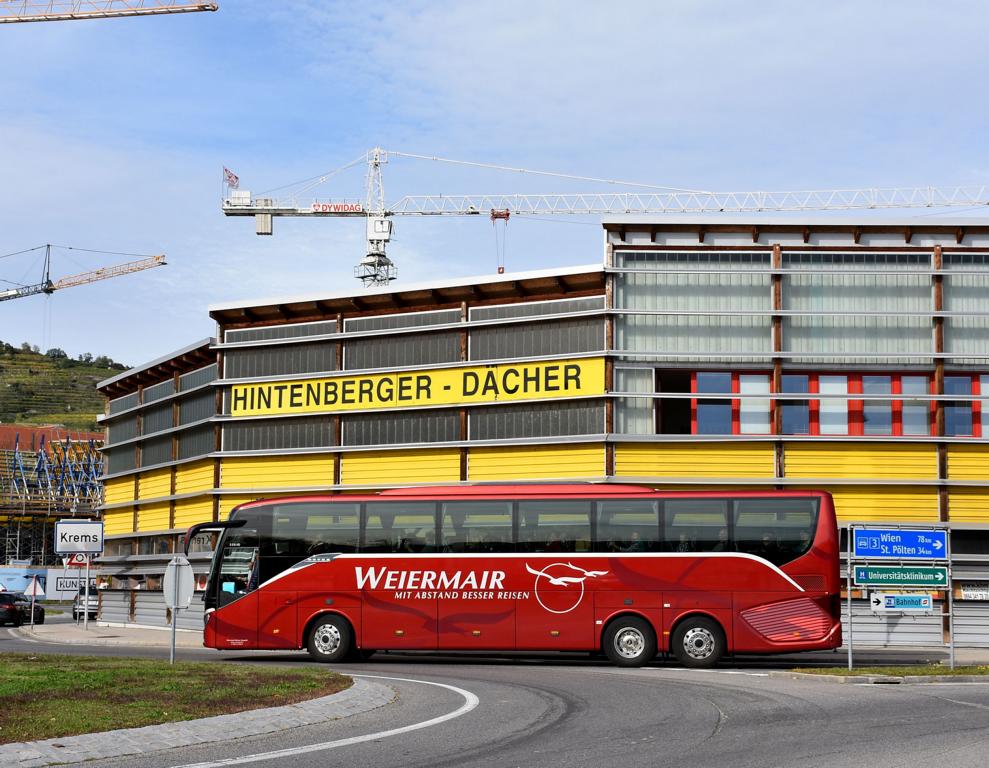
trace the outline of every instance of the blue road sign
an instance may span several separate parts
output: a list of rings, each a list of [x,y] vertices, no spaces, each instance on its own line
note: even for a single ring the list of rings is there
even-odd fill
[[[948,543],[946,530],[853,528],[853,557],[868,559],[932,560],[947,560]]]

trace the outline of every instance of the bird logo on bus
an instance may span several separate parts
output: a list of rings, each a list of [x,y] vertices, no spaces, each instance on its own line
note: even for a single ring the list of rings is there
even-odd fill
[[[583,569],[570,563],[557,562],[545,566],[540,570],[535,569],[527,563],[525,567],[528,572],[535,576],[534,591],[537,601],[546,611],[556,614],[564,614],[575,610],[582,601],[585,589],[584,582],[588,579],[607,575],[609,571],[596,571]]]

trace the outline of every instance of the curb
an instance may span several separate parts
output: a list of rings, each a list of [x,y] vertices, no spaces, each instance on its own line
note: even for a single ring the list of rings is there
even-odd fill
[[[283,731],[298,727],[319,724],[379,708],[391,702],[396,694],[387,686],[357,678],[350,688],[339,693],[295,704],[191,720],[30,742],[18,742],[0,745],[0,765],[21,768],[35,768],[48,765],[115,758],[130,755],[151,753],[173,748],[229,741],[246,737]]]
[[[57,639],[43,638],[25,631],[23,626],[19,628],[11,628],[19,638],[27,641],[50,645],[68,645],[98,647],[106,647],[104,646],[169,648],[169,643],[128,638],[112,638],[95,636],[84,638],[75,638],[61,637]],[[176,649],[200,649],[204,647],[201,642],[195,645],[185,645],[177,642]]]
[[[989,676],[971,675],[905,675],[901,676],[879,675],[838,675],[777,671],[770,671],[768,676],[776,678],[811,680],[829,683],[846,684],[910,684],[949,683],[989,683]]]

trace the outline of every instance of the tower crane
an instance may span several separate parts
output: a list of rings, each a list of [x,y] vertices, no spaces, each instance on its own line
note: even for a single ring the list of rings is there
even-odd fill
[[[225,216],[254,216],[257,235],[272,235],[272,217],[366,217],[368,251],[355,268],[355,275],[365,286],[386,285],[397,277],[395,266],[385,252],[392,233],[391,216],[488,215],[494,220],[520,215],[552,215],[663,214],[921,208],[989,205],[989,186],[863,188],[772,192],[766,191],[721,192],[675,188],[434,157],[375,148],[355,160],[331,172],[281,189],[300,187],[292,197],[280,199],[266,196],[252,197],[250,191],[239,189],[239,178],[225,169],[226,194],[221,206]],[[381,168],[393,156],[626,187],[631,191],[548,194],[407,195],[387,204],[385,200]],[[367,166],[364,201],[343,199],[300,201],[300,196],[339,173],[364,162]]]
[[[45,246],[46,250],[42,282],[0,290],[0,302],[43,293],[50,295],[57,290],[91,283],[140,271],[166,264],[164,255],[155,255],[138,260],[98,269],[64,277],[54,281],[50,278],[51,244]]]
[[[218,10],[218,3],[170,2],[166,0],[0,0],[0,23],[31,22],[73,20],[133,16],[160,15]]]

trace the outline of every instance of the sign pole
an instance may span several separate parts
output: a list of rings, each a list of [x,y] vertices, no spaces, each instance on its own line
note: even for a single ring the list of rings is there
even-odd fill
[[[850,672],[853,668],[853,640],[852,597],[852,541],[854,537],[854,526],[850,524],[848,528],[847,547],[846,572],[847,587],[846,585],[847,603],[848,631],[847,645],[848,653],[848,669]]]
[[[947,592],[948,625],[949,639],[949,666],[952,671],[955,667],[955,648],[953,618],[953,591],[952,564],[950,549],[950,533],[947,537],[947,563],[948,567]]]
[[[179,579],[175,577],[173,587],[172,601],[173,605],[171,609],[171,637],[169,663],[173,665],[175,660],[176,644],[177,622],[177,615],[179,599]]]
[[[31,617],[30,624],[31,630],[33,633],[35,623],[34,619],[35,613],[35,604],[37,588],[37,576],[32,577],[31,604]]]
[[[84,630],[88,631],[89,598],[90,576],[90,569],[91,557],[88,553],[86,556],[84,604],[84,609],[83,613],[84,617]]]

